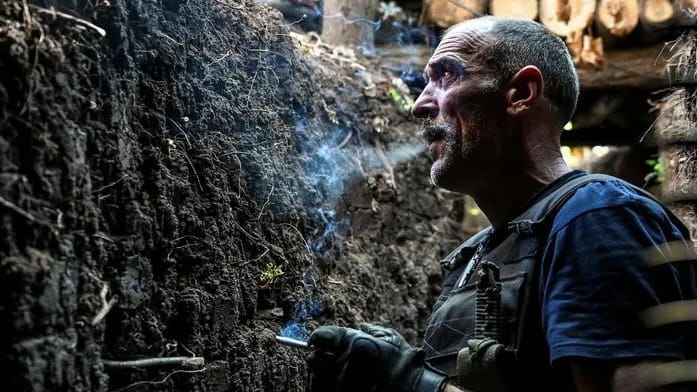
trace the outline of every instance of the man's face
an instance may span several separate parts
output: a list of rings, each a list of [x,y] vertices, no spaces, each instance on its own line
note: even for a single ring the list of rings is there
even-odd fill
[[[505,113],[502,96],[495,88],[485,68],[467,48],[477,38],[466,30],[456,29],[446,35],[436,49],[425,70],[429,82],[415,103],[412,113],[417,117],[426,119],[423,136],[428,146],[429,152],[434,162],[431,168],[431,180],[439,187],[459,192],[467,192],[477,187],[479,182],[485,180],[489,167],[496,164],[496,160],[501,157],[501,144],[505,140],[495,140],[502,136],[502,126],[505,122]]]

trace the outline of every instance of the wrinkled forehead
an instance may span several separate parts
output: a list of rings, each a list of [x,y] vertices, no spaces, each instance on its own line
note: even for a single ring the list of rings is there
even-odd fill
[[[448,57],[456,59],[466,63],[468,58],[477,53],[492,37],[491,33],[496,22],[487,18],[476,18],[458,24],[448,29],[431,57],[429,64],[437,60],[442,57]]]

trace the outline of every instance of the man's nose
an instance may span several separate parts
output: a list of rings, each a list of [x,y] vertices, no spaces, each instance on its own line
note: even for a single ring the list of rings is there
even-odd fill
[[[435,118],[438,113],[438,108],[436,100],[434,96],[426,89],[420,95],[415,102],[412,108],[412,114],[417,118]]]

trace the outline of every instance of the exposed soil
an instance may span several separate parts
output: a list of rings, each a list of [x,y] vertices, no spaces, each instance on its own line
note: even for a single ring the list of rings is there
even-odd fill
[[[302,391],[306,382],[302,351],[274,344],[274,335],[293,318],[311,328],[319,323],[349,324],[364,320],[388,322],[416,343],[441,278],[438,260],[460,240],[458,201],[428,184],[428,159],[422,154],[398,164],[415,149],[417,127],[395,97],[395,88],[372,60],[345,61],[299,53],[279,13],[247,1],[215,0],[140,0],[29,2],[6,0],[0,8],[0,238],[0,326],[5,332],[0,339],[6,391],[86,391],[129,390],[206,391]],[[179,368],[115,370],[104,368],[102,361],[193,354],[206,358],[203,371],[174,373],[162,383],[131,384],[142,381],[158,381]],[[103,304],[113,298],[117,301],[104,318],[98,316]],[[105,29],[105,37],[85,20]],[[62,14],[47,11],[53,4]]]

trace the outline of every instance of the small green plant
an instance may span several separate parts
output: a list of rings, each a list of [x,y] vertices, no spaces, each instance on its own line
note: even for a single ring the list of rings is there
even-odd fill
[[[396,103],[400,106],[402,110],[406,111],[410,111],[413,105],[413,101],[410,97],[406,95],[401,93],[397,88],[391,87],[387,92],[388,96]]]
[[[276,279],[284,275],[284,271],[280,265],[275,265],[272,263],[267,263],[265,268],[260,275],[261,287],[264,288],[268,287],[276,281]]]
[[[654,181],[660,183],[664,182],[665,178],[665,167],[662,160],[659,158],[649,159],[645,162],[651,167],[652,171],[644,177],[645,182]]]

